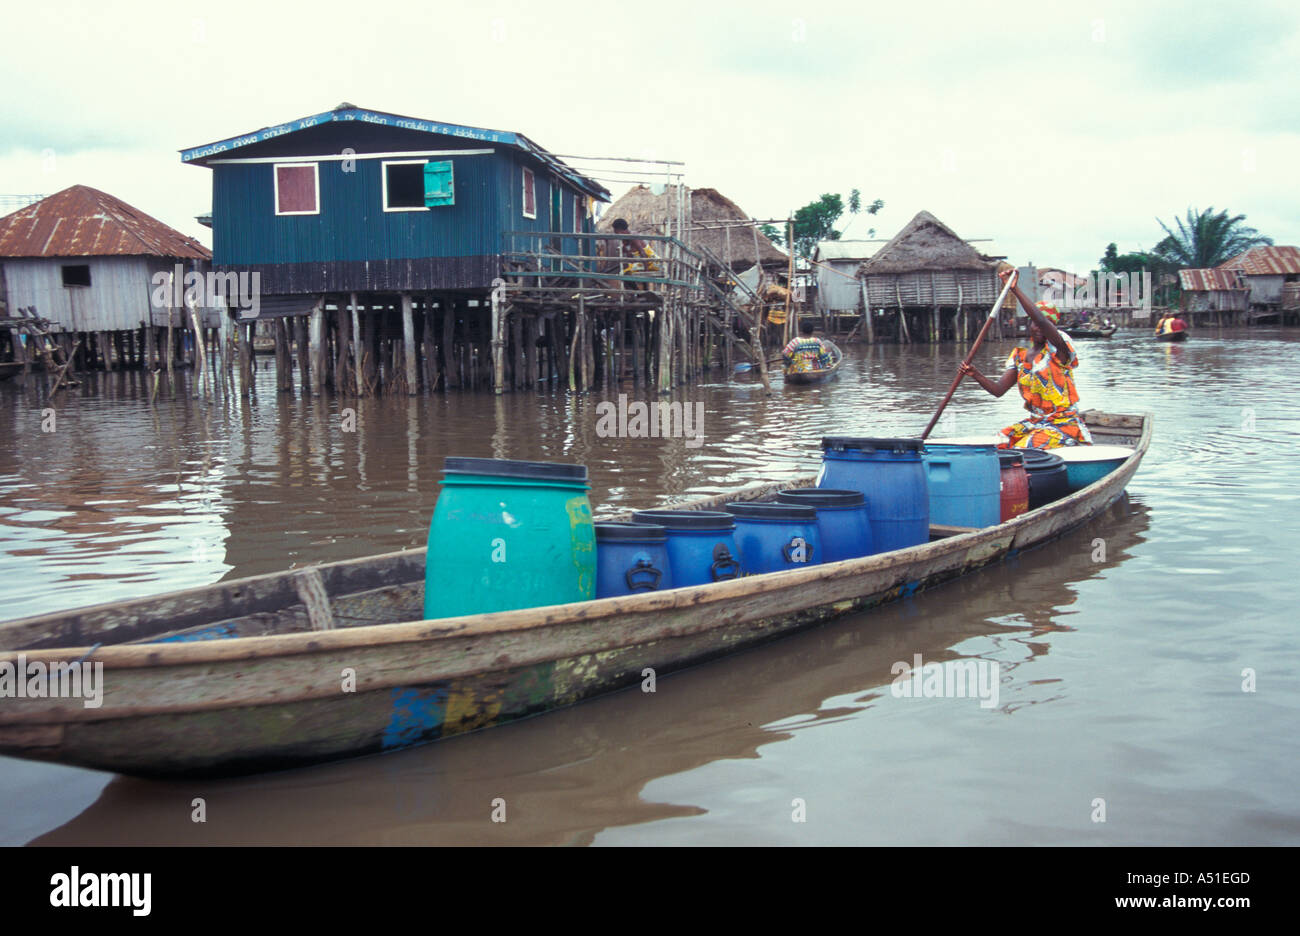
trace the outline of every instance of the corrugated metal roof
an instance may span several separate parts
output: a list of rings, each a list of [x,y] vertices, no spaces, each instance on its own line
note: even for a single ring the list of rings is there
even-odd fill
[[[0,219],[0,257],[149,256],[210,259],[212,254],[200,243],[107,193],[82,185],[75,185]]]
[[[870,258],[884,241],[832,240],[817,243],[815,259],[823,261],[855,260],[860,261]]]
[[[1300,247],[1290,246],[1257,246],[1218,266],[1220,270],[1241,270],[1247,275],[1280,275],[1300,273]]]
[[[1182,290],[1195,291],[1212,291],[1240,289],[1244,288],[1237,281],[1236,274],[1221,268],[1215,269],[1185,269],[1178,271]]]
[[[605,187],[579,172],[522,134],[446,123],[369,110],[345,102],[330,111],[301,118],[271,127],[266,127],[243,135],[179,151],[183,162],[206,165],[208,160],[240,148],[330,122],[353,122],[395,127],[427,133],[512,146],[532,156],[572,184],[598,199],[609,202],[611,195]]]

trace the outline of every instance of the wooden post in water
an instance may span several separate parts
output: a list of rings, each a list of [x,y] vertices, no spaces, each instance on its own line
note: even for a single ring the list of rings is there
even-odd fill
[[[283,316],[273,320],[277,383],[278,392],[287,392],[292,390],[292,366],[288,338],[288,330]]]
[[[418,393],[417,356],[418,352],[415,340],[412,297],[410,293],[402,292],[401,297],[401,307],[403,331],[403,359],[408,396]]]
[[[240,393],[241,397],[247,398],[251,392],[253,381],[252,345],[255,326],[251,323],[236,323],[239,341]]]
[[[308,323],[309,316],[300,315],[294,317],[294,327],[297,365],[299,369],[299,378],[302,395],[306,397],[310,395],[312,388],[311,382],[312,370],[310,361],[311,355],[311,350]],[[315,317],[315,309],[310,316]]]
[[[356,394],[359,398],[364,395],[362,360],[363,344],[358,306],[358,295],[354,291],[350,296],[351,320],[351,341],[353,352],[354,381]]]
[[[326,337],[324,325],[324,310],[325,298],[322,294],[310,313],[310,333],[308,337],[308,352],[311,358],[310,376],[311,374],[310,389],[315,396],[320,396],[323,391],[326,351]]]

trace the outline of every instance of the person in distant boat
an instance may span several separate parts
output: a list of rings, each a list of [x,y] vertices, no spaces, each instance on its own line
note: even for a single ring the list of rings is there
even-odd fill
[[[812,320],[804,320],[799,327],[799,336],[791,340],[782,351],[785,372],[798,373],[829,368],[835,362],[830,350],[824,342],[814,336],[816,326]]]
[[[1176,315],[1172,317],[1169,328],[1170,332],[1178,332],[1185,331],[1188,327],[1186,322],[1178,316]]]
[[[964,363],[960,366],[961,373],[974,379],[992,396],[1001,397],[1013,386],[1018,386],[1030,417],[1001,430],[1003,438],[1000,448],[1033,448],[1044,449],[1092,443],[1092,438],[1077,409],[1078,396],[1072,372],[1078,363],[1077,354],[1068,336],[1057,328],[1061,315],[1053,304],[1045,302],[1033,303],[1014,285],[1012,289],[1028,316],[1032,348],[1015,347],[1007,361],[1005,371],[997,382],[993,382],[972,365]],[[999,274],[1005,282],[1011,271]]]

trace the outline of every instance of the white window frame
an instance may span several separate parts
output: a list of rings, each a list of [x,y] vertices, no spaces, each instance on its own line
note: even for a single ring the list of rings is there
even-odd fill
[[[421,211],[430,211],[429,207],[424,205],[408,207],[389,207],[387,203],[387,167],[391,165],[427,165],[430,160],[426,159],[406,159],[404,160],[389,160],[381,162],[381,185],[382,189],[381,206],[385,213]]]
[[[529,219],[537,219],[537,190],[535,173],[530,169],[523,167],[522,172],[521,205],[522,216]],[[529,180],[532,179],[533,212],[529,213],[527,209]]]
[[[319,163],[308,163],[313,170],[316,209],[312,211],[280,211],[278,177],[278,171],[280,167],[291,168],[302,168],[305,164],[301,162],[294,162],[290,163],[272,163],[273,172],[274,206],[276,216],[290,216],[319,215],[321,206],[319,175]]]

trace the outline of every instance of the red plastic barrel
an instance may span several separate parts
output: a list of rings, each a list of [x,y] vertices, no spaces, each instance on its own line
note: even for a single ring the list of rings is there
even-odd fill
[[[1001,490],[1001,520],[1006,521],[1027,511],[1029,507],[1029,483],[1028,474],[1024,466],[1022,452],[1009,450],[999,450]]]

